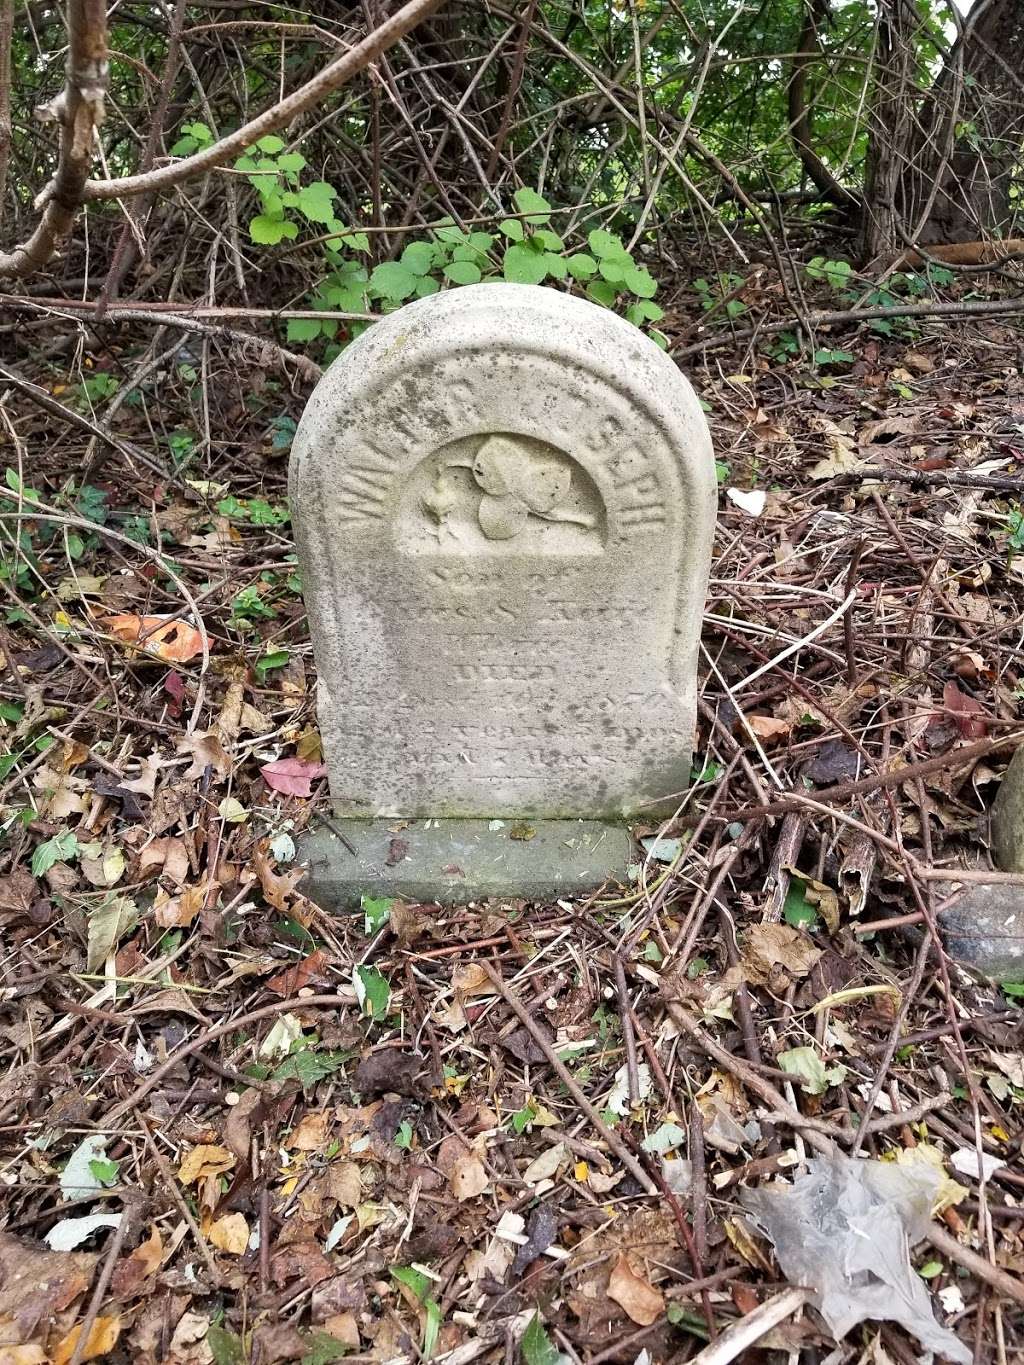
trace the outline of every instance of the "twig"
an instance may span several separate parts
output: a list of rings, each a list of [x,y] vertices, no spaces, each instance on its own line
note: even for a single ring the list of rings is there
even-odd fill
[[[141,1082],[129,1096],[114,1107],[106,1117],[105,1123],[111,1125],[139,1104],[160,1081],[183,1060],[217,1038],[246,1027],[260,1020],[290,1009],[325,1008],[349,1008],[353,1005],[351,996],[331,995],[317,995],[302,999],[290,998],[274,1002],[202,1031],[193,1039],[184,1043],[169,1054],[165,1060],[151,1075]]]
[[[1024,1283],[969,1248],[964,1246],[942,1226],[933,1222],[927,1233],[928,1239],[936,1249],[992,1287],[999,1293],[1024,1307]]]
[[[123,198],[166,189],[208,172],[239,155],[264,136],[277,132],[344,85],[399,41],[418,24],[441,7],[445,0],[410,0],[400,10],[290,95],[209,147],[157,170],[114,180],[90,180],[84,185],[85,202]]]
[[[209,1247],[195,1219],[176,1182],[165,1157],[160,1151],[153,1138],[144,1117],[140,1124],[148,1149],[154,1160],[165,1186],[182,1218],[192,1235],[195,1244],[206,1265],[213,1288],[219,1288],[221,1281],[220,1273]]]
[[[691,1359],[691,1365],[726,1365],[809,1301],[813,1292],[801,1286],[789,1289],[769,1300],[724,1331],[717,1341],[707,1346]]]
[[[102,1267],[76,1338],[75,1344],[67,1365],[81,1365],[94,1326],[111,1280],[118,1257],[130,1230],[136,1221],[135,1200],[126,1195],[126,1205],[109,1246],[106,1250]]]
[[[558,1056],[529,1013],[509,990],[489,962],[483,960],[481,964],[496,990],[517,1016],[582,1111],[587,1115],[600,1137],[612,1150],[645,1192],[650,1195],[657,1194],[657,1187],[640,1164],[615,1132],[603,1123],[600,1115]]]

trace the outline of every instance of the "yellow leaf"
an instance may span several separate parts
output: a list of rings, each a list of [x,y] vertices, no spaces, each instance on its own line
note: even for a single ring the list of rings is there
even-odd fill
[[[208,1234],[210,1242],[218,1249],[232,1255],[243,1255],[248,1246],[250,1232],[245,1217],[240,1213],[228,1213],[213,1223]]]
[[[587,1183],[589,1176],[589,1168],[586,1161],[578,1161],[574,1167],[574,1176],[577,1181],[581,1183]]]
[[[179,1168],[178,1176],[184,1185],[192,1184],[208,1176],[221,1174],[229,1170],[235,1165],[236,1159],[233,1153],[223,1146],[208,1144],[200,1144],[187,1153]]]
[[[121,1329],[121,1320],[118,1315],[102,1316],[97,1317],[93,1324],[80,1357],[82,1361],[94,1359],[109,1353],[116,1345]],[[78,1324],[63,1338],[54,1351],[52,1357],[52,1365],[66,1365],[73,1355],[77,1345],[82,1325]]]

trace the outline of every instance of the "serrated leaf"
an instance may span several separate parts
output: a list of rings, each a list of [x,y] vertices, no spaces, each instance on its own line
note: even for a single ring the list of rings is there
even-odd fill
[[[520,1347],[525,1365],[559,1365],[559,1352],[549,1338],[538,1313],[535,1313],[524,1333],[520,1343]]]
[[[40,877],[59,861],[71,861],[78,855],[79,849],[77,837],[73,832],[65,831],[40,844],[35,851],[30,865],[33,876]]]
[[[304,1091],[310,1089],[324,1078],[333,1074],[344,1065],[344,1057],[334,1053],[320,1053],[304,1048],[288,1056],[273,1072],[271,1079],[275,1081],[290,1079],[298,1080]]]
[[[298,208],[309,221],[326,225],[330,225],[334,222],[333,202],[337,195],[335,188],[328,183],[320,181],[303,186],[299,191]]]
[[[251,238],[256,244],[275,245],[285,238],[294,239],[298,233],[297,225],[283,218],[272,217],[268,215],[260,215],[250,221],[249,228]]]

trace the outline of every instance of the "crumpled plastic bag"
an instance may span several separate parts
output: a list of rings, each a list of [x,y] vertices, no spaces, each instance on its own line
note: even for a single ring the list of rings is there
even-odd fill
[[[741,1202],[774,1245],[777,1258],[789,1282],[814,1290],[813,1303],[838,1341],[865,1319],[898,1322],[926,1348],[951,1361],[971,1365],[973,1353],[951,1332],[936,1321],[928,1291],[910,1261],[910,1247],[925,1237],[943,1173],[925,1164],[900,1165],[873,1160],[854,1160],[839,1152],[808,1159],[808,1173],[787,1184],[779,1183],[739,1193]]]

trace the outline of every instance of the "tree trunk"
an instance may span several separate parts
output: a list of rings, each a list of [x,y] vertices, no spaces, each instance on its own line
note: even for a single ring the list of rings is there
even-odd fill
[[[977,0],[929,93],[922,98],[914,80],[917,18],[909,0],[887,0],[880,12],[879,75],[876,91],[867,179],[864,246],[868,258],[902,252],[910,246],[1010,238],[1014,235],[1013,180],[1021,172],[1024,135],[1024,0]]]

